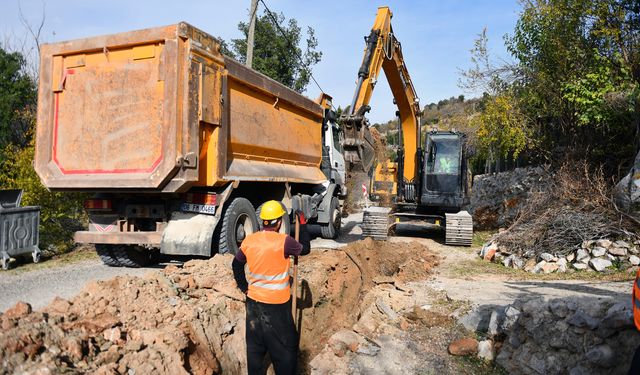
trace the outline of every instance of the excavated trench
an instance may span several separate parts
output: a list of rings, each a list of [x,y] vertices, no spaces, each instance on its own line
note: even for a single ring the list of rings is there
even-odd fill
[[[28,306],[20,304],[0,315],[0,360],[6,373],[44,371],[48,369],[53,372],[112,374],[135,373],[179,374],[246,373],[244,334],[244,296],[236,289],[230,268],[231,255],[204,260],[192,260],[179,267],[171,265],[161,271],[151,271],[143,277],[117,277],[112,280],[88,284],[79,295],[70,300],[56,299],[42,311],[30,312]],[[314,250],[311,255],[301,258],[299,276],[300,373],[308,373],[310,361],[321,352],[335,332],[354,327],[367,306],[374,302],[366,296],[375,285],[390,282],[406,282],[425,279],[437,260],[425,247],[416,243],[398,244],[365,240],[351,244],[342,250]]]

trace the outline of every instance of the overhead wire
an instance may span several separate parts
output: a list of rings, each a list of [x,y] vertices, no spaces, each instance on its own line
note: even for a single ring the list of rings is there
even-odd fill
[[[269,16],[272,20],[277,29],[278,29],[285,39],[289,47],[295,54],[299,61],[304,64],[303,59],[301,55],[295,47],[285,32],[281,27],[277,19],[269,8],[266,4],[264,0],[259,0],[265,8]],[[309,75],[311,79],[322,93],[324,94],[326,93],[319,84],[310,70]],[[335,111],[335,107],[331,104],[331,105]]]

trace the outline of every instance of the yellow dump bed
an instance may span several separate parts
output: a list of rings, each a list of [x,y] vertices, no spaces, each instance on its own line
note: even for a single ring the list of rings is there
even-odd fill
[[[325,179],[319,167],[322,155],[322,107],[317,103],[221,54],[218,42],[211,36],[185,23],[175,25],[45,45],[41,46],[41,58],[35,167],[46,187],[55,190],[109,190],[181,192],[193,186],[215,186],[234,180],[318,183]]]

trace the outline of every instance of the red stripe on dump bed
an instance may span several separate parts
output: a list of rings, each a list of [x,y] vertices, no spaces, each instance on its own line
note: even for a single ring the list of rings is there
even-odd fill
[[[161,151],[160,155],[150,168],[128,169],[113,169],[109,170],[101,169],[88,169],[84,170],[80,169],[66,169],[61,166],[57,157],[58,128],[59,122],[59,96],[60,92],[56,92],[55,95],[54,128],[53,141],[53,160],[63,174],[116,174],[139,173],[149,173],[155,170],[163,159],[163,152]],[[73,74],[76,72],[72,70],[66,70],[64,79],[67,74]]]

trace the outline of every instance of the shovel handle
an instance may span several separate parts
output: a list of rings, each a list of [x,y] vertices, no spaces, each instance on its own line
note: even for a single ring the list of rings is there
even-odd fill
[[[294,256],[293,277],[292,309],[292,313],[294,318],[294,323],[297,327],[297,297],[298,275],[298,256]],[[299,227],[300,225],[297,214],[294,213],[295,217],[295,230],[294,237],[296,241],[299,241]]]

